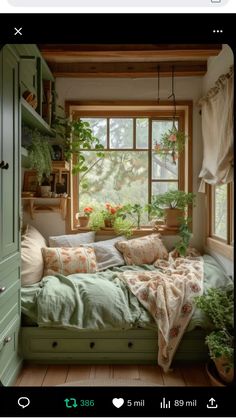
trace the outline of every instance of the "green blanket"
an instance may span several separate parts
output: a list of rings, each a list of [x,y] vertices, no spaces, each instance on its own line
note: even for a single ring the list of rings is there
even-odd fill
[[[129,290],[124,283],[117,278],[117,272],[122,272],[126,270],[157,270],[153,265],[143,265],[139,266],[124,266],[93,274],[78,274],[70,275],[66,277],[62,275],[44,277],[40,283],[26,287],[22,287],[21,293],[22,309],[23,313],[40,326],[55,327],[55,326],[91,330],[117,330],[128,329],[136,327],[156,329],[155,323],[152,317]],[[232,286],[232,281],[224,272],[218,263],[209,255],[204,255],[204,290],[213,287],[225,287]],[[188,327],[188,332],[198,326],[206,328],[207,324],[206,319],[200,310],[196,310]]]

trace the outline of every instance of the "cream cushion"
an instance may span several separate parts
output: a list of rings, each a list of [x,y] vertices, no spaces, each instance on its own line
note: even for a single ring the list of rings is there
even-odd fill
[[[44,269],[42,253],[41,249],[47,245],[46,241],[39,231],[31,225],[27,225],[26,229],[22,237],[21,246],[21,282],[23,286],[31,285],[38,282],[42,279],[43,275],[43,267]]]
[[[49,246],[52,247],[77,247],[81,245],[82,244],[93,243],[95,240],[95,233],[96,232],[92,231],[91,232],[75,234],[57,236],[53,236],[49,237]]]
[[[98,271],[97,266],[95,253],[93,248],[87,247],[61,247],[59,248],[42,248],[42,252],[44,261],[44,276],[61,274],[66,276],[71,274],[80,273],[92,273]]]
[[[159,233],[150,235],[134,239],[123,241],[118,241],[115,245],[120,252],[122,252],[127,265],[133,265],[150,264],[154,263],[158,259],[168,259],[168,252],[161,240]]]

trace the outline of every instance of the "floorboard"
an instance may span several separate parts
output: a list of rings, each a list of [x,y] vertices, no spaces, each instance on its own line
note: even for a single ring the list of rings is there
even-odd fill
[[[164,373],[159,366],[155,365],[67,365],[41,365],[26,363],[16,380],[15,386],[54,386],[77,381],[98,379],[99,380],[108,380],[112,379],[116,380],[139,380],[154,383],[158,386],[199,386],[203,387],[211,385],[205,370],[205,365],[201,364],[188,364],[175,366],[171,372]]]

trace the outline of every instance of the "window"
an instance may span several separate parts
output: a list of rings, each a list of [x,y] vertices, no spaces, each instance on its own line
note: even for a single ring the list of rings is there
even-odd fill
[[[163,133],[172,128],[173,123],[172,119],[173,111],[172,107],[165,106],[165,110],[145,111],[132,109],[123,111],[99,110],[77,110],[72,112],[84,121],[89,122],[95,136],[99,138],[105,149],[105,158],[98,158],[93,150],[82,152],[89,169],[84,173],[79,174],[74,181],[73,195],[74,203],[74,213],[82,211],[84,207],[109,202],[115,204],[138,203],[143,206],[151,202],[152,195],[163,193],[170,189],[178,189],[185,190],[190,186],[184,184],[185,176],[184,166],[185,162],[185,151],[174,164],[170,154],[162,156],[155,152],[154,146]],[[182,130],[186,129],[186,112],[182,109],[177,111],[176,125]],[[143,225],[148,224],[147,213],[142,220]]]
[[[228,184],[224,184],[215,186],[209,186],[208,197],[208,222],[209,228],[207,242],[207,246],[211,249],[221,254],[230,259],[234,258],[233,257],[233,239],[234,241],[233,232],[233,211],[234,206],[233,199],[233,184],[232,183]]]
[[[212,216],[210,217],[211,223],[211,231],[210,229],[211,236],[228,244],[232,244],[233,237],[232,236],[233,231],[232,228],[233,217],[232,210],[233,203],[232,196],[233,189],[232,184],[223,184],[217,186],[211,187],[211,210]]]

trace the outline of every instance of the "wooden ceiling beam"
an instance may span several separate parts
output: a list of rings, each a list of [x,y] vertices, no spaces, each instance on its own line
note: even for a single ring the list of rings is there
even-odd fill
[[[207,61],[173,61],[171,62],[162,62],[158,63],[149,62],[145,63],[141,62],[121,63],[122,62],[114,63],[88,63],[90,62],[82,63],[60,63],[50,62],[48,63],[55,77],[72,77],[83,78],[88,77],[99,78],[112,77],[121,78],[125,77],[130,78],[146,78],[157,77],[158,67],[160,72],[160,77],[168,77],[172,75],[172,70],[174,67],[174,74],[176,77],[191,76],[201,76],[205,74],[207,70]]]
[[[207,57],[218,55],[222,48],[222,44],[118,44],[114,45],[110,44],[87,44],[89,45],[81,44],[39,44],[39,48],[46,59],[54,59],[62,57],[66,58],[70,57],[91,58],[101,58],[120,59],[129,58],[138,59],[148,57],[156,58],[175,57],[198,57],[209,58]]]

